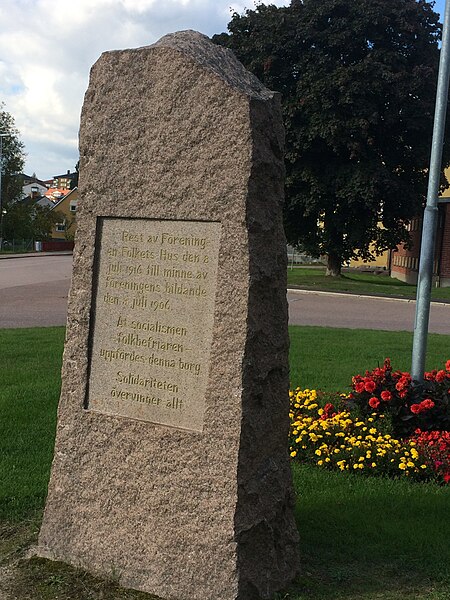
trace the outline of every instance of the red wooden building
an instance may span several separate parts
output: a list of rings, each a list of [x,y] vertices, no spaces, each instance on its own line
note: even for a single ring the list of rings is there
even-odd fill
[[[446,190],[443,196],[439,198],[438,207],[438,221],[434,260],[433,267],[433,282],[436,287],[450,287],[450,190]],[[422,218],[419,217],[412,220],[409,227],[412,240],[412,246],[410,250],[406,250],[403,245],[398,246],[397,250],[392,252],[390,263],[391,276],[403,281],[413,284],[417,283],[422,229]]]

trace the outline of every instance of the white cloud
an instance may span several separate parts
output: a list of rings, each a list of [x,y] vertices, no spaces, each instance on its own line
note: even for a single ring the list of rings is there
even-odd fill
[[[167,33],[183,29],[194,29],[210,35],[224,31],[232,13],[255,7],[253,2],[231,2],[226,0],[99,0],[2,0],[0,7],[0,100],[5,102],[6,108],[14,117],[27,151],[26,172],[34,172],[44,179],[73,168],[78,158],[77,139],[81,106],[87,85],[90,68],[103,51],[151,44]],[[272,0],[270,4],[288,5],[290,0]]]

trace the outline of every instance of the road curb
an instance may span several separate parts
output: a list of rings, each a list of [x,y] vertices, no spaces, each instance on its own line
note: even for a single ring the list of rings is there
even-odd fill
[[[46,257],[51,256],[72,255],[74,251],[53,251],[51,252],[34,252],[14,254],[0,254],[0,260],[9,259],[25,258]]]
[[[416,298],[400,298],[388,296],[372,295],[356,294],[349,292],[333,292],[327,291],[313,290],[298,288],[294,288],[288,287],[287,290],[289,292],[293,292],[320,295],[340,297],[353,297],[365,299],[378,299],[388,301],[393,301],[409,303],[416,303]],[[437,306],[450,306],[450,303],[445,301],[432,301],[430,305]]]

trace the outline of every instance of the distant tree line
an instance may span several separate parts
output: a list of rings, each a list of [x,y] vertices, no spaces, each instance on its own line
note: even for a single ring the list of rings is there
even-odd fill
[[[4,104],[0,104],[0,134],[7,134],[2,136],[1,171],[1,191],[0,236],[1,240],[26,239],[46,240],[50,238],[52,229],[55,224],[63,220],[63,215],[57,211],[50,210],[50,207],[42,207],[34,203],[21,202],[23,181],[22,174],[25,158],[24,144],[20,139],[20,133],[16,127],[13,116],[5,110]]]

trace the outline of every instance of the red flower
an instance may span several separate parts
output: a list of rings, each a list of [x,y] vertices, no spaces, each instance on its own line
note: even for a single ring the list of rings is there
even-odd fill
[[[438,370],[432,370],[434,371],[424,373],[424,379],[428,381],[433,381],[436,379],[437,371]]]
[[[370,398],[369,402],[368,402],[371,408],[376,409],[377,409],[380,404],[380,400],[378,398],[374,397],[373,397],[371,398]]]
[[[381,393],[381,399],[384,401],[390,401],[392,398],[392,393],[387,390],[383,390]]]
[[[446,370],[449,371],[450,371],[450,358],[448,361],[447,359],[446,366]]]
[[[377,378],[383,377],[385,374],[385,369],[383,368],[377,368],[373,370],[372,375],[373,376]]]
[[[364,383],[363,382],[359,382],[355,384],[355,391],[358,393],[362,393],[364,391],[365,387]]]
[[[397,390],[397,391],[401,391],[405,389],[407,386],[409,382],[408,378],[403,375],[398,381],[395,386]]]
[[[443,370],[439,370],[436,375],[436,381],[439,382],[440,382],[444,381],[447,375],[445,371]]]
[[[328,419],[332,417],[336,414],[334,406],[332,403],[326,403],[324,407],[322,416],[321,417],[322,420]]]
[[[365,381],[364,386],[365,391],[372,393],[376,388],[376,384],[373,380],[369,379]]]
[[[450,481],[450,472],[446,473],[445,473],[443,478],[445,483],[449,483]]]
[[[420,404],[420,405],[422,408],[422,410],[425,410],[433,408],[435,405],[435,403],[430,399],[424,399]]]
[[[421,405],[419,404],[412,404],[410,408],[411,412],[415,414],[420,414],[422,411]]]

